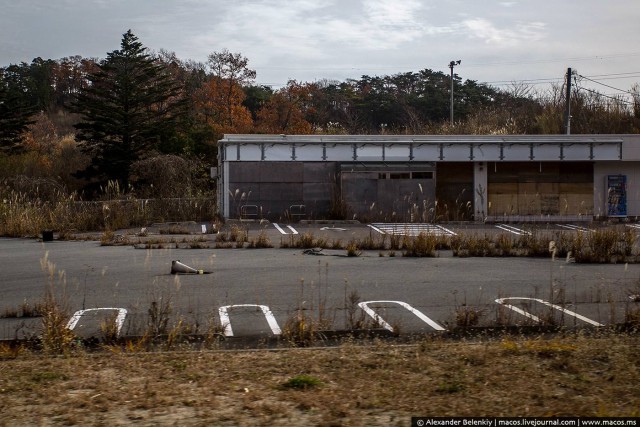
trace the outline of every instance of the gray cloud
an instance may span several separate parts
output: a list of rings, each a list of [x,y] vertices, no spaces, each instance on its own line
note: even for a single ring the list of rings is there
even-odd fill
[[[466,0],[247,0],[32,0],[0,0],[0,65],[30,60],[37,56],[54,59],[75,54],[100,58],[119,47],[120,37],[130,27],[151,50],[165,49],[176,52],[180,58],[204,61],[209,53],[225,48],[245,55],[258,73],[258,82],[280,85],[291,78],[303,81],[325,78],[334,79],[356,78],[363,74],[385,74],[430,68],[447,72],[447,63],[453,59],[463,59],[463,64],[455,70],[463,77],[481,81],[497,81],[561,77],[567,66],[579,67],[583,73],[593,75],[640,71],[640,49],[636,48],[637,24],[640,18],[640,4],[636,0],[584,1],[521,0],[488,1]],[[633,79],[617,82],[628,89]]]

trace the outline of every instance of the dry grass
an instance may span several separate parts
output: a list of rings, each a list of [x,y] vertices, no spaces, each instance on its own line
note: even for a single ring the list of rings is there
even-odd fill
[[[103,190],[102,201],[85,201],[77,194],[68,194],[57,190],[45,197],[36,193],[28,193],[16,191],[7,186],[5,182],[0,182],[0,236],[14,237],[37,236],[44,230],[56,230],[61,236],[69,236],[76,232],[119,229],[144,226],[156,222],[198,220],[210,221],[215,210],[215,199],[208,197],[173,199],[135,199],[126,194],[115,185],[111,184]],[[184,232],[185,230],[176,229],[175,232]]]
[[[638,336],[616,336],[594,337],[572,336],[547,340],[515,337],[474,342],[447,342],[429,339],[405,346],[378,343],[362,346],[348,342],[337,348],[240,351],[87,354],[64,358],[39,356],[23,351],[5,358],[0,365],[0,408],[3,425],[294,425],[407,426],[412,415],[465,416],[638,416],[640,404],[640,358]]]

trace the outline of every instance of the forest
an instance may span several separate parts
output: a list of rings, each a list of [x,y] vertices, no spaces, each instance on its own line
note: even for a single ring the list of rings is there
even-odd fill
[[[86,200],[103,200],[119,197],[152,198],[213,197],[214,185],[208,169],[216,164],[216,142],[226,133],[335,134],[552,134],[565,133],[563,118],[566,103],[564,85],[554,84],[543,90],[518,82],[501,89],[453,75],[455,122],[449,120],[451,75],[428,69],[389,75],[368,76],[342,81],[325,80],[310,82],[290,81],[280,89],[256,84],[256,73],[245,56],[225,50],[209,54],[205,63],[180,59],[174,53],[162,50],[153,53],[129,30],[122,37],[120,48],[106,54],[104,59],[73,56],[57,59],[41,59],[0,67],[0,196],[22,193],[30,198],[65,197]],[[640,89],[636,83],[630,90],[633,102],[576,86],[571,95],[571,133],[637,133],[640,129]]]

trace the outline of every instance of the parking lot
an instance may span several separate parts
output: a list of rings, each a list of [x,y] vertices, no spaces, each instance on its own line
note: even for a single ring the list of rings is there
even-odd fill
[[[626,313],[640,305],[633,298],[638,287],[640,268],[637,264],[575,264],[564,259],[511,257],[503,258],[455,257],[449,250],[438,250],[435,257],[411,258],[381,250],[366,250],[356,257],[348,257],[345,250],[328,248],[309,251],[289,246],[291,239],[307,234],[330,242],[426,233],[438,235],[503,234],[516,237],[532,233],[589,233],[597,226],[590,223],[533,224],[399,224],[340,222],[287,224],[285,223],[230,223],[213,235],[208,224],[184,224],[191,234],[179,236],[159,232],[151,226],[143,234],[147,241],[183,242],[186,238],[211,242],[205,246],[158,244],[154,250],[148,245],[101,246],[97,241],[59,241],[43,242],[33,239],[0,239],[0,257],[3,267],[1,312],[6,314],[26,303],[35,305],[49,288],[54,290],[69,312],[69,327],[81,335],[100,335],[100,324],[106,318],[114,319],[120,335],[139,335],[161,316],[166,316],[165,328],[187,325],[197,334],[213,330],[227,337],[258,336],[281,336],[300,317],[317,323],[319,329],[345,330],[365,327],[382,329],[395,334],[423,332],[440,334],[463,326],[560,325],[571,327],[602,327],[624,321]],[[275,247],[266,249],[215,248],[214,242],[222,234],[231,235],[233,227],[245,229],[250,239],[264,234]],[[38,333],[41,319],[5,315],[0,321],[1,339],[25,338]],[[175,259],[203,274],[171,275],[171,264]],[[633,228],[635,224],[616,224],[617,228]]]

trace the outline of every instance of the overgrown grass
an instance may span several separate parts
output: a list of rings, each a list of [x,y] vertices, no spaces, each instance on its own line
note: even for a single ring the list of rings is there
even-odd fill
[[[637,237],[636,232],[630,229],[619,229],[603,228],[585,232],[564,232],[546,233],[538,232],[526,233],[516,237],[509,234],[502,233],[494,235],[484,234],[459,234],[449,238],[449,244],[455,256],[496,257],[512,256],[545,257],[550,256],[550,244],[555,248],[555,257],[571,257],[575,262],[590,263],[637,262],[640,255],[636,246]]]
[[[286,237],[282,237],[280,247],[285,248],[298,248],[303,249],[320,248],[324,249],[328,248],[332,248],[337,249],[335,243],[329,243],[326,239],[320,238],[315,237],[313,233],[304,233],[300,235],[291,234],[288,239]]]
[[[203,220],[215,221],[215,200],[207,197],[183,199],[135,199],[134,193],[122,191],[117,184],[110,183],[104,188],[102,201],[83,201],[78,194],[66,194],[60,190],[54,190],[42,195],[15,191],[5,183],[0,185],[0,236],[18,237],[27,236],[38,236],[45,230],[56,230],[61,238],[70,238],[75,232],[102,231],[101,243],[105,245],[128,244],[136,243],[127,236],[119,237],[113,234],[113,230],[134,227],[142,227],[154,222]],[[436,236],[422,233],[415,237],[394,235],[370,236],[344,243],[340,240],[329,240],[306,233],[281,237],[280,248],[320,248],[347,249],[350,255],[356,254],[353,248],[349,251],[348,246],[355,246],[357,250],[402,251],[403,255],[417,257],[434,256],[437,249],[452,249],[455,256],[549,256],[548,248],[551,241],[555,242],[557,257],[569,256],[578,263],[637,262],[640,256],[636,231],[630,228],[604,228],[583,232],[533,232],[515,236],[508,233],[486,234],[459,234],[455,236]],[[215,239],[215,248],[268,248],[273,246],[263,231],[258,237],[250,238],[248,228],[234,223],[228,230],[218,233]],[[160,229],[161,234],[190,234],[189,230],[182,226],[176,226]],[[191,242],[191,248],[209,248],[208,242]],[[155,244],[164,247],[164,241]],[[144,242],[152,247],[151,242]]]
[[[49,261],[47,253],[41,260],[41,266],[47,277],[47,283],[45,291],[44,301],[42,305],[42,324],[41,345],[44,352],[48,354],[68,354],[73,350],[77,343],[77,338],[73,332],[66,327],[70,316],[65,287],[66,286],[64,274],[59,275],[56,271],[55,265]]]
[[[18,307],[10,308],[6,308],[4,312],[0,313],[0,318],[22,318],[41,317],[46,313],[47,309],[46,304],[42,302],[35,302],[33,305],[26,300],[24,300]]]
[[[408,238],[403,241],[403,245],[404,249],[403,256],[408,257],[431,257],[435,256],[438,239],[434,234],[419,233],[419,235],[414,238]]]
[[[273,248],[273,245],[267,235],[265,231],[263,231],[265,230],[261,231],[257,238],[249,240],[248,248]]]
[[[66,236],[70,232],[101,231],[144,226],[156,222],[197,220],[210,221],[214,219],[215,199],[208,197],[181,199],[137,199],[119,189],[114,183],[103,189],[104,201],[84,201],[77,193],[67,194],[58,190],[44,198],[37,194],[18,192],[0,183],[0,236],[14,237],[37,236],[44,230],[55,230]]]
[[[148,425],[409,425],[413,415],[424,414],[426,401],[433,416],[526,416],[637,417],[640,398],[637,385],[640,380],[637,336],[604,334],[595,336],[570,335],[551,338],[511,335],[465,342],[426,338],[400,346],[377,341],[364,346],[348,341],[331,350],[293,349],[278,351],[220,351],[117,354],[107,353],[60,358],[40,357],[28,354],[3,359],[2,366],[10,375],[0,376],[3,422],[12,425],[33,425],[44,419],[60,425],[92,425],[97,421],[109,425],[124,425],[142,421]]]

